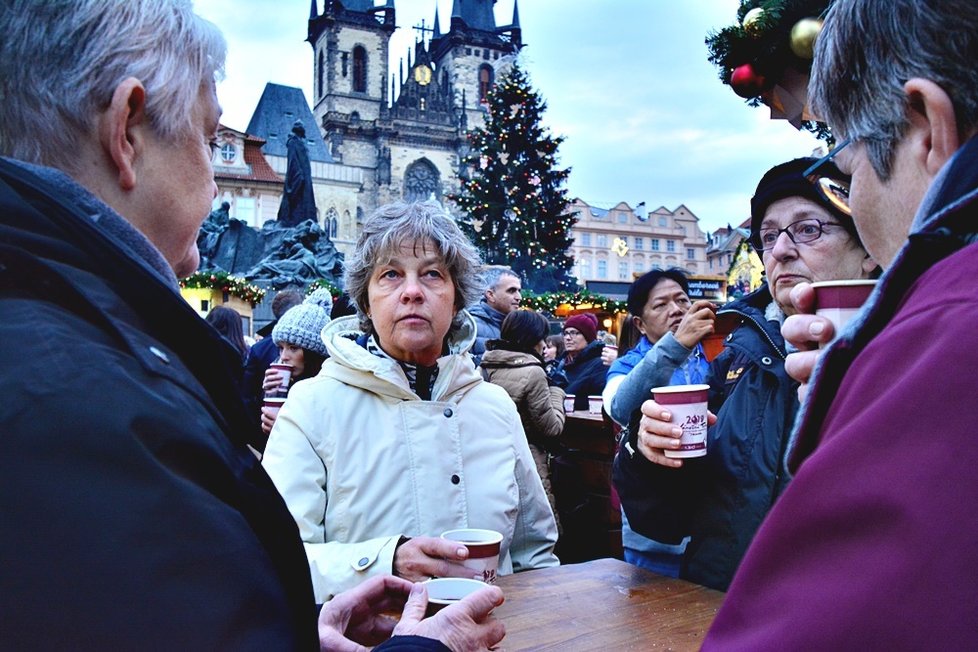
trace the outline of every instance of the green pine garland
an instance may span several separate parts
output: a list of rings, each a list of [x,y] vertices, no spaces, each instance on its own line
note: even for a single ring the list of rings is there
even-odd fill
[[[560,291],[537,294],[525,290],[522,294],[521,307],[554,314],[559,306],[567,304],[573,307],[589,304],[596,309],[613,314],[627,311],[627,306],[625,302],[615,300],[593,293],[586,289],[575,291]]]
[[[325,288],[330,292],[334,301],[342,294],[342,290],[332,282],[326,279],[320,278],[311,283],[306,290],[306,294],[307,296],[318,289]]]
[[[223,271],[215,272],[197,272],[179,281],[180,288],[207,288],[217,290],[239,298],[248,303],[254,308],[262,301],[265,295],[265,291],[257,286],[249,284],[245,279],[233,276]]]

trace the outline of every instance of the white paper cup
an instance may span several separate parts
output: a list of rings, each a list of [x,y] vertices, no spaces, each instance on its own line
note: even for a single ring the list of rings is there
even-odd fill
[[[815,292],[815,314],[832,322],[837,336],[851,319],[857,315],[875,287],[878,281],[861,279],[862,280],[845,280],[829,281],[812,283],[812,287]]]
[[[477,580],[465,578],[434,578],[424,582],[428,593],[428,605],[425,616],[430,616],[444,608],[485,587],[485,583]]]
[[[682,433],[679,449],[674,450],[668,449],[664,450],[665,456],[671,458],[689,458],[705,456],[707,452],[707,409],[709,385],[700,384],[696,385],[678,385],[652,388],[655,401],[671,413],[671,423],[682,427]]]
[[[463,562],[463,566],[473,571],[473,577],[481,576],[483,582],[490,584],[495,583],[498,569],[498,562],[501,544],[503,537],[501,533],[492,530],[474,529],[458,529],[446,531],[442,534],[441,538],[461,543],[469,550],[469,558]]]
[[[602,396],[598,395],[588,395],[589,405],[589,413],[592,414],[600,415],[602,411],[603,401]]]
[[[565,413],[570,413],[574,412],[574,404],[576,396],[573,394],[566,394],[564,401],[564,405]]]

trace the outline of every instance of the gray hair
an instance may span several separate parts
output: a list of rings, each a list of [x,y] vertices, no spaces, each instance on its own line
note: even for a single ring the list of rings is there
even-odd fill
[[[478,253],[452,218],[436,201],[427,201],[407,204],[398,202],[382,206],[366,219],[354,251],[345,261],[345,286],[351,300],[356,307],[362,331],[373,334],[372,324],[366,313],[369,308],[368,291],[370,278],[375,267],[385,263],[405,244],[423,248],[430,243],[447,267],[455,287],[455,309],[460,310],[479,298],[481,280],[478,273],[481,263]],[[451,327],[456,328],[461,324],[461,314],[457,314]]]
[[[513,276],[518,278],[518,276],[510,267],[501,265],[487,265],[482,268],[481,273],[483,288],[483,292],[490,290],[494,290],[503,276]]]
[[[916,77],[930,80],[942,87],[952,100],[961,136],[971,133],[978,125],[978,19],[973,0],[835,0],[827,14],[822,32],[817,39],[809,95],[814,113],[827,122],[840,136],[854,138],[864,142],[869,162],[881,180],[887,180],[891,172],[893,151],[908,127],[907,99],[903,89],[904,82]]]
[[[140,80],[146,91],[146,111],[153,129],[163,139],[177,139],[190,134],[192,108],[197,102],[202,85],[222,77],[227,45],[218,27],[193,13],[191,0],[3,0],[0,14],[0,154],[70,171],[77,167],[77,141],[91,137],[95,116],[107,107],[117,86],[129,76]]]

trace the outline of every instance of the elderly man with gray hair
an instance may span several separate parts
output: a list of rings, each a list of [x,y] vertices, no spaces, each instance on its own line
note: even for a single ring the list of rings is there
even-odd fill
[[[293,518],[246,443],[256,436],[257,421],[247,414],[234,380],[239,356],[180,296],[177,281],[198,267],[197,233],[217,194],[211,165],[221,111],[214,89],[225,58],[226,43],[216,26],[196,16],[187,0],[2,0],[0,7],[0,336],[3,454],[0,458],[0,619],[4,649],[64,649],[269,650],[360,649],[401,633],[384,646],[442,649],[439,638],[459,649],[481,649],[499,642],[504,629],[487,615],[503,598],[495,588],[424,620],[425,589],[397,577],[380,577],[338,597],[317,616],[306,558]],[[383,612],[404,609],[398,625]]]
[[[832,153],[840,169],[852,175],[851,206],[856,227],[867,250],[886,270],[868,304],[821,356],[795,428],[788,469],[795,476],[759,530],[734,580],[703,648],[722,650],[817,649],[978,649],[975,607],[978,602],[978,523],[976,519],[978,448],[974,371],[978,366],[978,288],[978,13],[972,0],[835,0],[817,42],[810,92],[814,112],[824,118],[843,142]],[[836,336],[826,319],[796,314],[785,322],[782,333],[803,350]],[[817,353],[805,350],[789,357],[785,368],[804,381]],[[812,288],[799,285],[792,290],[792,302],[803,311],[812,310]]]

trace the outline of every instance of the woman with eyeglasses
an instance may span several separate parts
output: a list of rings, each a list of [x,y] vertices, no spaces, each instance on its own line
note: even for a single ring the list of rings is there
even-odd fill
[[[691,537],[682,562],[680,577],[725,591],[757,528],[788,482],[782,463],[798,404],[796,383],[785,373],[784,360],[787,353],[780,329],[786,315],[793,312],[789,291],[800,282],[869,278],[879,270],[858,239],[846,200],[849,179],[830,161],[801,158],[774,167],[761,178],[751,203],[751,242],[763,261],[767,281],[761,288],[719,310],[716,316],[733,315],[741,321],[709,368],[710,409],[715,415],[708,436],[707,456],[683,460],[664,457],[664,449],[678,449],[679,441],[661,406],[650,400],[643,403],[641,419],[635,418],[630,425],[630,438],[615,462],[615,482],[631,527],[642,535],[667,543],[679,543],[686,535]]]
[[[607,369],[602,360],[603,341],[597,339],[598,321],[592,313],[583,313],[569,317],[564,323],[563,332],[565,352],[556,372],[567,377],[566,394],[575,396],[574,411],[586,411],[589,407],[588,395],[600,395],[605,387]]]

